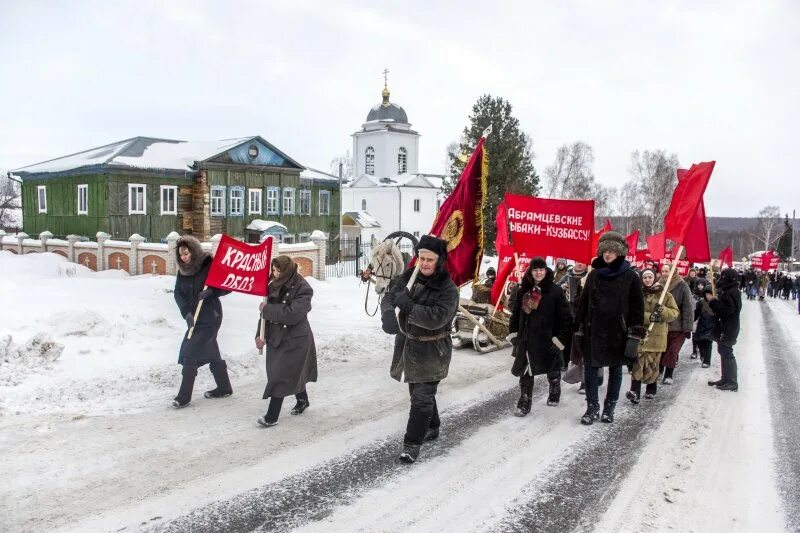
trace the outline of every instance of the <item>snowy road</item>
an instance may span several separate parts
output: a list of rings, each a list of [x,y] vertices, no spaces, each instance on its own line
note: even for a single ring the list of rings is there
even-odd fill
[[[225,301],[226,322],[220,334],[237,392],[221,402],[197,397],[189,408],[177,412],[167,407],[178,380],[173,355],[182,333],[166,277],[110,279],[53,277],[47,253],[20,262],[20,273],[40,261],[31,283],[13,282],[10,305],[17,311],[7,320],[13,350],[0,368],[0,467],[0,516],[9,531],[397,531],[798,531],[800,461],[793,445],[800,440],[794,414],[800,402],[800,319],[791,301],[743,302],[742,331],[736,350],[740,374],[739,393],[723,393],[705,385],[720,374],[716,352],[709,370],[682,354],[674,386],[661,386],[657,398],[634,407],[622,398],[615,423],[582,427],[578,420],[586,404],[574,385],[564,385],[560,407],[545,406],[545,379],[537,378],[533,410],[527,418],[511,416],[517,395],[507,350],[481,355],[468,350],[457,352],[439,395],[443,423],[441,439],[425,447],[417,465],[399,465],[396,460],[408,409],[407,390],[386,375],[392,339],[382,334],[376,321],[352,310],[353,279],[314,284],[318,304],[312,317],[320,356],[320,382],[310,387],[311,407],[301,418],[285,414],[276,428],[258,428],[254,419],[262,412],[263,362],[252,349],[252,301],[231,294]],[[39,361],[34,350],[18,348],[44,332],[65,351],[56,362]],[[126,314],[119,317],[114,304],[123,297],[129,302]],[[212,385],[207,372],[198,379],[198,392]],[[6,269],[19,259],[0,255]],[[80,298],[84,306],[77,315],[71,304]]]
[[[778,463],[778,484],[786,512],[787,524],[792,531],[800,531],[800,494],[797,489],[800,485],[800,455],[796,446],[800,441],[800,427],[797,423],[800,403],[800,346],[797,333],[799,318],[795,301],[773,301],[768,305],[761,305],[763,321],[763,335],[769,393]]]

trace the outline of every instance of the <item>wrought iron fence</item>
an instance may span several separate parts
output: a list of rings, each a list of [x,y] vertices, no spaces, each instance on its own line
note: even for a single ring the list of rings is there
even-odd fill
[[[341,239],[335,238],[329,240],[327,244],[326,271],[326,277],[333,277],[338,278],[352,276],[357,276],[369,265],[373,244],[369,242],[362,242],[360,238],[350,239]],[[400,249],[404,256],[410,257],[413,253],[413,248],[410,243],[400,243]]]

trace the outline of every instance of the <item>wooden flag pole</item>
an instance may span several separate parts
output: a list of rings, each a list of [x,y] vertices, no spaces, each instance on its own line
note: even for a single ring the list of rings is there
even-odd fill
[[[259,335],[261,339],[265,342],[265,321],[263,317],[263,310],[258,314],[260,315],[259,326]],[[263,346],[258,351],[259,355],[263,355]],[[263,302],[266,306],[267,300],[267,296],[264,296]]]
[[[678,263],[683,254],[684,250],[684,245],[680,245],[680,246],[671,266],[670,271],[661,294],[658,301],[658,305],[663,305],[663,302],[669,289],[669,286],[674,275],[677,269]],[[648,333],[653,330],[654,324],[651,322],[648,328]]]
[[[199,316],[204,300],[199,300],[194,316],[192,325],[187,334],[187,339],[191,339],[193,334],[194,328]],[[203,289],[204,291],[209,287],[205,284]]]

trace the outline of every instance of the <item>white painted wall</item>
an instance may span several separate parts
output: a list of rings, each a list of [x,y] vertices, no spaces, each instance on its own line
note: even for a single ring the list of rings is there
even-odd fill
[[[431,188],[403,187],[344,187],[342,191],[342,212],[362,211],[362,200],[366,199],[366,211],[380,223],[381,228],[373,228],[377,239],[382,240],[390,233],[400,230],[413,234],[417,232],[421,235],[425,234],[430,230],[437,212],[436,206],[438,190]],[[414,212],[414,199],[420,199],[420,212]],[[369,229],[363,233],[372,234],[373,230]]]
[[[375,150],[375,177],[390,177],[398,175],[398,163],[397,158],[400,147],[405,147],[407,151],[407,173],[412,174],[418,173],[419,134],[390,132],[384,129],[376,131],[358,132],[353,135],[353,156],[355,160],[354,170],[356,175],[366,174],[366,148],[371,145]]]

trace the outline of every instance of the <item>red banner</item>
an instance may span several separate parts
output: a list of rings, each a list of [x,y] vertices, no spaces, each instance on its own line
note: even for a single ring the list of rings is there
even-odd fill
[[[694,165],[680,177],[678,184],[674,191],[669,208],[664,220],[665,237],[680,244],[686,244],[686,238],[691,228],[695,215],[700,204],[714,168],[715,162],[711,161]]]
[[[693,262],[708,262],[711,258],[706,218],[704,206],[704,201],[701,199],[689,225],[684,244],[685,246],[684,258]],[[679,183],[684,180],[690,179],[688,170],[678,168],[677,175]]]
[[[495,222],[496,230],[495,248],[499,255],[501,248],[510,246],[508,227],[507,213],[505,201],[503,201],[498,205]]]
[[[506,193],[505,200],[507,207],[509,226],[515,250],[530,257],[541,256],[562,257],[590,264],[595,252],[591,249],[594,230],[594,200],[569,200],[545,199],[536,197],[515,195]]]
[[[455,284],[460,285],[471,280],[477,280],[483,251],[484,241],[483,211],[487,186],[488,160],[484,146],[485,138],[481,137],[476,147],[453,190],[442,204],[429,234],[448,241],[448,251],[446,268]]]
[[[732,267],[733,265],[733,252],[732,247],[728,246],[720,252],[719,259],[720,263],[725,266]]]
[[[638,245],[640,232],[636,230],[626,237],[626,241],[628,249],[628,253],[625,259],[632,265],[636,264],[637,260]]]
[[[514,256],[514,251],[512,246],[506,246],[498,250],[498,261],[497,276],[493,285],[491,295],[491,302],[494,306],[499,298],[507,280],[510,283],[519,283],[521,279],[528,267],[532,258],[524,254],[519,256],[519,266]]]
[[[680,259],[677,264],[676,273],[682,277],[688,276],[689,271],[691,268],[691,262],[685,259]],[[673,261],[671,258],[673,254],[669,253],[667,257],[663,258],[659,263],[659,271],[661,271],[665,265],[670,267]]]
[[[665,257],[666,257],[666,240],[664,232],[646,237],[646,241],[650,255],[654,260],[659,261]]]
[[[760,270],[765,272],[771,270],[776,270],[778,269],[780,257],[771,251],[763,252],[759,255],[755,255],[750,258],[751,267],[754,269]]]
[[[269,237],[259,245],[252,245],[237,240],[227,235],[223,235],[213,260],[206,282],[208,286],[232,291],[261,296],[266,296],[273,248],[273,238]]]

